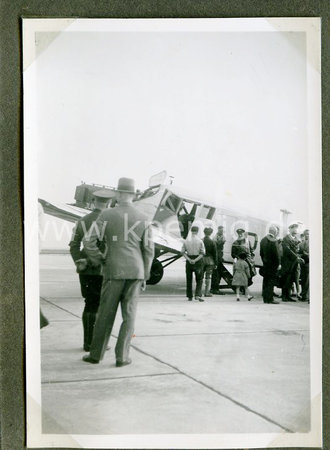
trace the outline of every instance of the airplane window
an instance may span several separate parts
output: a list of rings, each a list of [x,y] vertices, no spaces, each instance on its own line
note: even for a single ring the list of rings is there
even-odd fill
[[[139,199],[143,199],[148,198],[156,194],[159,190],[160,186],[156,186],[148,189],[142,193],[142,194],[139,198]]]
[[[258,236],[257,234],[252,232],[248,232],[248,238],[250,242],[252,249],[253,252],[257,247],[258,243]]]
[[[179,206],[181,199],[176,196],[172,194],[165,199],[164,206],[165,206],[173,212],[176,213],[177,210]]]
[[[214,215],[215,211],[215,208],[212,208],[208,206],[204,206],[204,205],[199,209],[198,216],[199,217],[203,219],[212,219]]]
[[[207,215],[207,219],[212,220],[213,217],[215,213],[216,209],[217,208],[210,208],[208,213]]]

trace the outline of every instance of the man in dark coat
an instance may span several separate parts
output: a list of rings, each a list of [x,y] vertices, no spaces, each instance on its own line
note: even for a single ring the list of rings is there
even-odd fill
[[[273,296],[273,292],[276,281],[276,276],[278,271],[281,268],[280,263],[280,257],[277,239],[276,238],[278,230],[275,226],[270,226],[268,234],[261,240],[260,245],[260,255],[263,262],[262,273],[263,278],[262,293],[264,303],[271,304],[278,304],[279,302],[274,300]]]
[[[297,301],[290,296],[290,291],[294,282],[297,277],[298,265],[304,263],[304,261],[299,255],[299,242],[296,236],[297,234],[298,224],[292,224],[289,228],[289,233],[284,238],[282,242],[282,249],[283,253],[281,263],[282,296],[282,301],[285,302],[291,301],[294,302]]]
[[[301,257],[304,261],[304,264],[301,264],[301,273],[302,297],[302,301],[309,301],[309,229],[305,229],[303,234],[304,238],[300,244],[299,251]]]
[[[134,331],[135,320],[138,300],[141,290],[150,276],[150,272],[154,254],[154,245],[152,239],[150,224],[147,216],[138,209],[133,203],[136,193],[134,180],[127,178],[120,178],[116,192],[116,197],[118,204],[115,208],[105,210],[99,216],[95,227],[88,239],[84,238],[84,244],[89,258],[93,264],[97,265],[102,262],[103,257],[97,245],[98,234],[102,229],[107,246],[107,252],[103,272],[103,281],[100,304],[95,325],[92,342],[89,354],[83,357],[84,362],[96,364],[103,359],[104,353],[111,334],[119,305],[121,306],[122,320],[115,349],[117,367],[126,366],[132,362],[129,356],[130,344]]]
[[[214,238],[214,242],[216,246],[217,254],[216,266],[215,267],[212,274],[211,292],[215,294],[221,294],[219,287],[222,275],[223,255],[224,249],[224,245],[226,241],[223,232],[225,227],[221,226],[218,226],[218,230],[216,235]]]
[[[212,274],[214,270],[217,266],[216,267],[218,257],[217,256],[217,248],[215,243],[211,237],[213,230],[211,227],[205,227],[204,230],[204,235],[203,241],[205,249],[205,254],[203,258],[203,266],[205,282],[205,297],[212,297],[212,294],[210,293],[211,285],[211,280]]]
[[[85,235],[91,232],[93,227],[95,227],[96,221],[101,212],[106,208],[109,201],[109,194],[105,191],[101,190],[94,193],[94,210],[89,214],[80,219],[75,225],[69,245],[72,258],[76,266],[81,288],[81,294],[85,301],[85,305],[82,316],[83,330],[84,334],[83,347],[85,351],[89,351],[92,340],[94,326],[96,318],[96,314],[99,306],[102,281],[101,264],[96,266],[92,266],[89,261],[85,250],[82,245]],[[105,244],[99,242],[99,248],[103,253],[105,250]]]

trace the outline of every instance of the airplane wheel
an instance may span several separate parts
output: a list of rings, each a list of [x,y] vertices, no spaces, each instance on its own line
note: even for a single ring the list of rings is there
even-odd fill
[[[160,261],[156,259],[154,259],[151,268],[151,273],[150,278],[147,282],[148,285],[154,285],[156,284],[162,279],[164,271],[163,267]]]

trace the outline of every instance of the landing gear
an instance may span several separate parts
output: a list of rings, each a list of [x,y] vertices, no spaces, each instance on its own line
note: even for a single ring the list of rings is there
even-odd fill
[[[154,285],[158,283],[162,278],[163,277],[164,269],[161,262],[157,259],[154,259],[151,267],[151,271],[150,278],[146,283],[148,285]]]

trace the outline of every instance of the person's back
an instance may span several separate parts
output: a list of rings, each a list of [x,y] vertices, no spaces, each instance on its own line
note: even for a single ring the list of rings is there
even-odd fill
[[[96,244],[98,232],[100,238],[104,237],[107,245],[107,254],[103,272],[104,278],[102,289],[101,300],[94,331],[90,354],[83,357],[83,361],[94,364],[102,360],[107,344],[109,340],[119,304],[121,305],[122,321],[115,349],[117,367],[121,367],[131,363],[129,356],[130,342],[133,334],[137,304],[141,289],[149,278],[154,252],[154,245],[152,241],[150,226],[146,216],[133,206],[133,201],[136,196],[134,180],[127,178],[120,178],[116,195],[118,206],[113,209],[105,211],[100,215],[97,224],[97,228],[85,242],[86,250],[92,264],[98,264],[103,257]]]
[[[137,209],[134,205],[128,204],[122,204],[110,210],[104,211],[100,217],[101,226],[104,227],[104,234],[108,249],[105,265],[105,273],[112,279],[139,279],[143,280],[145,276],[143,253],[141,249],[143,244],[143,240],[148,238],[148,234],[144,234],[148,224],[148,220],[147,216]]]
[[[214,265],[217,261],[217,255],[215,242],[211,239],[211,237],[206,235],[203,239],[204,244],[205,248],[205,256],[211,256],[214,260]]]
[[[87,259],[87,254],[84,247],[81,246],[82,243],[85,236],[92,232],[92,228],[96,226],[96,222],[101,213],[101,209],[94,209],[93,211],[82,218],[78,220],[73,230],[72,236],[69,244],[71,257],[75,263],[82,259]],[[97,266],[87,266],[82,272],[85,274],[93,275],[101,273],[101,265]],[[105,246],[104,242],[98,242],[98,246],[101,252],[105,252]]]

